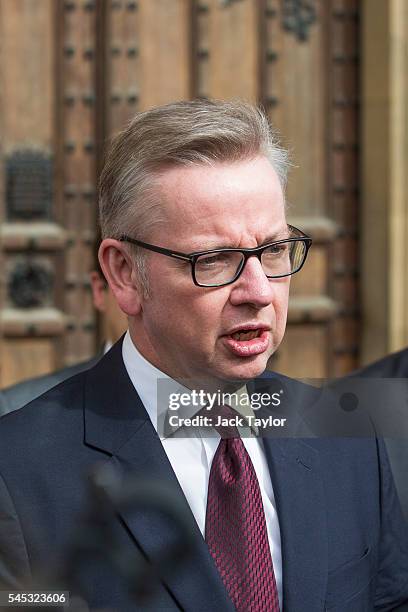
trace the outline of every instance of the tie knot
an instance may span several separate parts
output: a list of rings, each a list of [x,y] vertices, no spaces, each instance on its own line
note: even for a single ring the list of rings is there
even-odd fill
[[[226,404],[214,406],[209,413],[211,415],[213,426],[222,439],[235,438],[240,437],[237,426],[239,417],[238,413]]]

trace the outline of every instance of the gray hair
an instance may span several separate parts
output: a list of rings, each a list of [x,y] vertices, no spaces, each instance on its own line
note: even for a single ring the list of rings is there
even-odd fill
[[[276,135],[263,111],[248,103],[237,100],[229,101],[195,100],[175,102],[137,114],[121,132],[114,137],[107,153],[100,180],[99,214],[102,238],[119,238],[124,233],[145,241],[153,227],[163,221],[158,186],[158,173],[167,166],[202,164],[212,165],[218,162],[230,162],[241,161],[263,155],[267,157],[277,174],[284,191],[289,163],[288,152],[280,146]],[[143,254],[136,248],[135,255],[143,285],[147,286]]]

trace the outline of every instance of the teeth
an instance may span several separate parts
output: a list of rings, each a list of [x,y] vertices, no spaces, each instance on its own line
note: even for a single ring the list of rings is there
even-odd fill
[[[232,333],[232,338],[239,341],[247,341],[255,338],[259,336],[260,330],[249,330],[251,331],[241,332],[237,332],[233,334]]]

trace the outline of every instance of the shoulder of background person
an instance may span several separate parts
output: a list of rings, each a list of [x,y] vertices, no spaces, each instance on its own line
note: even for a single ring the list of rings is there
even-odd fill
[[[41,395],[61,382],[77,374],[94,366],[99,360],[102,354],[98,354],[96,357],[62,369],[46,375],[23,381],[0,391],[0,416],[20,408]]]
[[[389,355],[369,365],[358,370],[351,375],[353,376],[386,378],[403,378],[408,377],[408,347],[398,352]]]

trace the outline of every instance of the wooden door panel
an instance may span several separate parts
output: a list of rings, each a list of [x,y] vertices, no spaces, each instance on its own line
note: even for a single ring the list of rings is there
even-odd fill
[[[324,325],[320,324],[301,324],[289,326],[281,346],[270,361],[269,367],[274,370],[286,374],[290,371],[290,375],[299,378],[322,379],[327,377],[327,354],[329,350],[328,335]]]
[[[0,4],[0,75],[2,85],[0,95],[1,118],[0,123],[2,197],[0,202],[1,214],[1,272],[2,290],[0,308],[1,342],[0,384],[5,385],[38,373],[51,370],[59,365],[60,343],[64,328],[64,315],[57,294],[58,283],[55,278],[55,267],[64,244],[64,232],[57,222],[50,195],[53,191],[55,162],[53,155],[55,110],[54,77],[55,48],[54,43],[54,3],[50,0],[40,3],[24,0],[9,2],[2,0]]]
[[[58,108],[57,143],[57,153],[60,161],[56,198],[62,221],[67,233],[67,241],[62,274],[65,281],[62,290],[67,326],[64,336],[64,362],[68,365],[87,359],[96,352],[96,333],[95,316],[90,293],[89,273],[93,266],[93,247],[97,232],[96,225],[96,124],[97,101],[96,96],[96,29],[97,17],[96,10],[102,6],[96,2],[58,2],[57,23],[59,36],[56,41],[57,62],[56,91]]]
[[[7,339],[3,340],[0,357],[2,365],[2,376],[7,385],[11,385],[27,378],[27,379],[51,372],[55,367],[55,355],[52,344],[46,339],[36,339],[23,338],[14,340]],[[22,378],[22,372],[24,372],[24,376]]]
[[[170,3],[165,0],[141,0],[139,7],[140,54],[140,77],[141,81],[140,96],[140,110],[175,100],[189,98],[191,94],[190,45],[190,4],[184,0],[174,0]]]
[[[54,38],[53,0],[45,0],[41,3],[24,0],[16,0],[12,2],[1,0],[0,5],[0,21],[1,43],[0,51],[1,73],[1,138],[3,154],[14,148],[29,145],[36,145],[49,150],[53,139],[53,119],[54,107],[53,86]]]
[[[208,68],[209,74],[207,96],[221,99],[239,97],[255,103],[259,98],[259,42],[258,23],[259,15],[257,3],[249,0],[227,4],[220,3],[219,0],[211,0],[208,4],[209,15],[208,24]]]
[[[294,206],[296,215],[327,215],[327,203],[325,178],[327,174],[327,160],[326,137],[328,125],[326,52],[327,44],[325,23],[326,17],[326,10],[322,2],[315,3],[316,11],[302,41],[294,31],[288,31],[283,26],[285,11],[285,3],[269,2],[268,6],[272,9],[266,15],[266,37],[265,44],[268,58],[265,82],[264,98],[272,123],[281,131],[285,143],[292,152],[294,166],[290,176],[287,196],[289,203]]]

